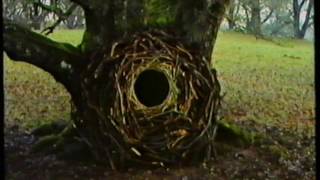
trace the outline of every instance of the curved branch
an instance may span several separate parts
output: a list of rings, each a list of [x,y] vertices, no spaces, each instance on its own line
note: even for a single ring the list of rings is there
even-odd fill
[[[274,10],[272,8],[269,13],[265,18],[266,19],[262,20],[261,24],[263,24],[267,22],[271,17],[273,14]]]
[[[73,12],[77,7],[79,5],[75,4],[72,4],[65,13],[62,13],[58,14],[59,18],[58,19],[54,24],[50,26],[45,28],[41,33],[45,33],[45,35],[47,35],[51,34],[54,30],[61,22],[66,20]]]
[[[303,6],[307,1],[308,0],[302,0],[298,7],[299,11],[300,12]],[[298,2],[298,1],[297,0],[297,2]]]
[[[66,43],[62,43],[56,42],[16,24],[14,22],[5,19],[3,25],[3,29],[4,51],[8,54],[9,58],[15,61],[21,61],[29,63],[38,67],[50,73],[56,80],[64,85],[69,91],[71,90],[70,83],[72,76],[73,72],[79,71],[83,67],[85,62],[78,49],[71,45]]]
[[[302,31],[306,31],[308,29],[309,25],[309,22],[311,18],[312,20],[311,14],[313,6],[311,2],[309,2],[307,10],[307,13],[305,17],[304,22],[301,29]]]
[[[47,5],[43,3],[39,0],[31,0],[31,2],[35,5],[48,12],[51,12],[58,15],[58,16],[62,14],[63,14],[63,10],[60,8],[56,6],[52,5]]]

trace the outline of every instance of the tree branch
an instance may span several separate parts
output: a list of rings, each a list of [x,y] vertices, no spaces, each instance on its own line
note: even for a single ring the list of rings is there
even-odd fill
[[[269,13],[262,22],[261,24],[264,24],[269,18],[270,20],[270,18],[272,15],[274,11],[272,8]]]
[[[249,16],[249,11],[248,7],[244,4],[242,4],[242,8],[244,9],[246,17],[246,24],[250,24],[249,23],[251,20]]]
[[[72,4],[66,12],[64,13],[57,14],[58,16],[58,20],[52,25],[48,27],[41,31],[43,32],[40,33],[45,33],[45,35],[48,35],[53,32],[56,27],[62,22],[66,20],[73,12],[77,7],[77,4]]]
[[[308,0],[302,0],[298,7],[299,11],[300,12],[303,6],[306,2]]]
[[[237,2],[235,15],[239,15],[240,7],[240,2]]]
[[[56,6],[43,4],[40,0],[32,0],[32,2],[35,6],[36,5],[44,10],[57,14],[59,16],[63,14],[63,10],[59,8]]]
[[[304,31],[305,32],[309,26],[308,25],[311,17],[311,13],[312,9],[313,6],[311,2],[309,2],[307,10],[306,18],[305,16],[304,22],[302,26],[301,31]]]
[[[60,43],[56,42],[16,24],[9,20],[5,19],[3,24],[3,28],[4,50],[6,52],[10,59],[17,61],[22,61],[36,66],[50,73],[57,81],[61,83],[69,90],[71,90],[70,84],[70,80],[73,72],[79,71],[80,68],[84,66],[84,61],[78,49],[71,45],[66,43]]]
[[[307,26],[308,28],[312,26],[313,25],[314,25],[313,19],[314,19],[313,15],[311,18],[310,16],[311,22],[310,20]]]

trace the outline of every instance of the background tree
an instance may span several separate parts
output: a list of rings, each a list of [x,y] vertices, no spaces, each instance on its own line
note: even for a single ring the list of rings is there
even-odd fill
[[[68,28],[78,28],[83,27],[84,23],[84,13],[82,9],[78,6],[72,7],[72,3],[70,1],[66,0],[57,1],[53,0],[28,0],[24,1],[16,0],[12,1],[4,0],[3,3],[4,7],[3,16],[25,26],[33,29],[38,30],[46,26],[54,26],[55,27],[60,25],[64,25]],[[68,12],[68,8],[72,8],[69,10]],[[49,27],[46,31],[50,29]]]
[[[228,29],[230,30],[234,30],[236,28],[237,24],[241,17],[239,13],[240,13],[240,4],[239,0],[232,0],[230,3],[229,8],[227,12],[226,21],[227,19],[228,25]]]
[[[38,30],[40,29],[45,17],[46,17],[47,13],[40,8],[35,4],[31,4],[30,2],[26,1],[18,0],[12,1],[4,0],[3,3],[4,7],[3,8],[3,16],[9,19],[11,19],[35,29]]]
[[[300,39],[304,38],[305,35],[307,30],[313,23],[312,24],[313,14],[313,4],[314,4],[313,0],[293,0],[292,7],[293,5],[293,12],[292,17],[293,15],[293,21],[294,35],[295,37]],[[302,16],[303,14],[303,12],[305,12],[304,17]]]
[[[303,38],[310,27],[312,27],[313,21],[313,1],[305,0],[281,0],[283,1],[269,0],[262,1],[244,0],[239,1],[237,0],[233,0],[228,11],[228,15],[226,19],[228,24],[228,29],[238,31],[254,34],[255,36],[259,36],[263,35],[272,36],[288,37]]]
[[[84,28],[84,13],[81,7],[77,6],[67,18],[62,23],[66,28],[71,29],[80,28]],[[62,7],[60,8],[62,9],[68,9],[66,8],[71,7],[72,3],[68,0],[62,0],[58,3],[64,6]]]
[[[273,1],[269,1],[251,0],[243,0],[245,1],[241,1],[241,6],[243,9],[245,14],[246,30],[251,33],[258,37],[262,36],[263,35],[262,30],[262,25],[266,23],[272,16],[274,12],[274,8]]]
[[[269,22],[265,24],[264,29],[264,31],[267,35],[272,36],[288,37],[292,37],[293,31],[292,26],[291,28],[292,23],[291,14],[292,13],[291,9],[290,0],[284,0],[282,1],[274,1],[274,13]]]

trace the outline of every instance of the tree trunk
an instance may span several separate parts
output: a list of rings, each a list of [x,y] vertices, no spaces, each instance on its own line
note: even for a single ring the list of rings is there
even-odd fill
[[[294,37],[298,38],[299,39],[303,39],[306,33],[306,32],[310,25],[311,16],[311,12],[313,7],[313,1],[309,0],[304,0],[300,1],[296,0],[293,0],[293,21]],[[308,2],[307,10],[306,11],[306,15],[301,26],[301,13],[303,6]]]
[[[298,0],[293,0],[293,20],[294,36],[298,38],[302,35],[298,32],[300,32],[300,11],[301,11],[299,7],[299,3]]]
[[[239,14],[240,7],[241,3],[235,0],[234,0],[230,2],[229,9],[227,15],[227,19],[226,17],[228,24],[229,31],[230,30],[234,30],[235,27],[236,29],[236,25]]]
[[[29,10],[33,12],[30,12],[31,18],[30,16],[31,22],[31,28],[33,28],[35,30],[40,30],[41,26],[41,22],[39,8],[37,5],[33,5],[31,9]]]
[[[261,27],[261,14],[260,16],[261,9],[260,4],[260,0],[253,0],[251,4],[251,32],[257,37],[258,37],[262,36]]]
[[[230,4],[229,9],[227,14],[228,18],[227,16],[228,28],[229,30],[233,30],[235,26],[234,20],[234,16],[235,8],[236,6],[234,1],[233,0]]]
[[[207,159],[211,157],[213,146],[213,140],[215,136],[220,98],[220,88],[215,71],[211,69],[211,55],[218,29],[225,11],[228,1],[215,1],[209,4],[201,0],[202,6],[194,6],[201,13],[196,15],[201,19],[194,22],[186,21],[192,14],[182,15],[182,0],[179,8],[175,27],[181,26],[179,30],[175,31],[166,27],[161,29],[152,29],[143,32],[142,22],[136,18],[130,20],[136,32],[132,32],[132,27],[127,27],[123,30],[119,29],[117,20],[121,12],[115,11],[118,5],[113,1],[100,0],[92,1],[72,0],[85,10],[86,28],[82,43],[77,47],[64,43],[58,43],[18,25],[8,20],[4,20],[4,50],[12,60],[24,61],[34,65],[50,73],[58,82],[63,84],[71,95],[72,101],[72,119],[76,128],[83,139],[87,143],[94,154],[96,159],[108,163],[114,168],[121,166],[126,162],[137,162],[143,164],[160,166],[180,162],[188,162],[192,159]],[[141,13],[142,1],[135,1],[132,12]],[[198,12],[191,8],[190,12]],[[128,32],[128,36],[120,37]]]

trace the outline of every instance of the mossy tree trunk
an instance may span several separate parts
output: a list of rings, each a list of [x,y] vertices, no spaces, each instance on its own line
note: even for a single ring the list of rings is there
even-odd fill
[[[147,23],[143,21],[144,6],[143,1],[137,0],[118,1],[110,0],[70,0],[79,6],[84,10],[86,23],[86,27],[82,41],[77,47],[67,43],[57,42],[21,26],[9,20],[4,19],[3,29],[4,49],[7,54],[12,60],[26,62],[36,66],[48,72],[54,77],[56,81],[64,85],[64,86],[70,94],[72,99],[73,108],[72,117],[79,133],[89,139],[99,138],[94,129],[104,126],[100,122],[109,115],[99,113],[99,111],[112,102],[112,94],[105,92],[103,97],[105,102],[101,104],[99,100],[100,97],[93,93],[104,91],[104,87],[100,86],[101,82],[108,84],[108,71],[112,71],[113,66],[111,61],[110,65],[104,61],[112,52],[115,43],[124,39],[136,31],[138,32],[146,29]],[[202,0],[197,1],[191,0],[179,0],[172,6],[176,7],[176,14],[175,21],[167,26],[160,27],[170,34],[170,31],[196,52],[202,54],[201,59],[205,59],[210,65],[212,52],[219,27],[227,7],[229,0],[214,0],[210,1]],[[120,133],[111,127],[106,127],[110,130],[109,134],[115,134]],[[103,77],[96,77],[101,67],[103,67]],[[111,156],[110,152],[98,152],[99,155],[104,154]],[[91,147],[97,152],[96,148],[100,145]],[[108,122],[105,126],[112,126]],[[114,167],[113,161],[109,164]],[[112,136],[108,141],[112,141]]]

